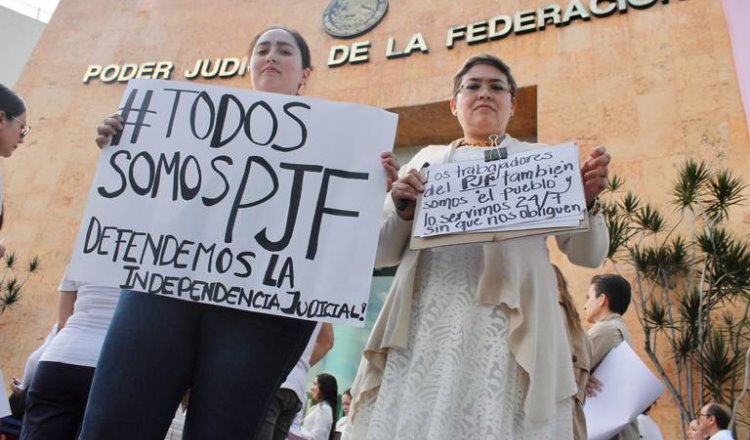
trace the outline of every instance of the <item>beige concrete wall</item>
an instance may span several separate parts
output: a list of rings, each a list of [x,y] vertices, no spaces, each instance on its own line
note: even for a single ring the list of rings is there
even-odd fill
[[[21,374],[25,358],[41,341],[56,318],[56,288],[70,253],[97,157],[93,130],[103,115],[114,111],[124,86],[94,81],[84,86],[80,80],[88,64],[139,63],[158,60],[174,60],[177,80],[198,58],[244,56],[253,35],[266,25],[281,23],[299,29],[311,43],[315,70],[306,95],[364,103],[388,108],[413,106],[448,100],[453,74],[468,55],[484,51],[498,54],[510,64],[521,86],[537,86],[538,140],[551,143],[577,138],[586,148],[606,144],[614,157],[613,170],[626,176],[632,189],[658,204],[665,204],[665,185],[674,176],[677,165],[687,157],[704,159],[750,178],[748,129],[743,115],[729,40],[719,0],[680,0],[589,21],[576,20],[572,24],[471,46],[459,41],[451,51],[444,46],[448,27],[546,6],[553,0],[391,2],[388,14],[372,32],[352,40],[337,40],[324,33],[319,22],[326,0],[237,1],[139,0],[85,2],[62,0],[16,87],[29,103],[32,134],[12,159],[4,161],[6,221],[3,232],[6,245],[23,255],[38,254],[43,262],[42,275],[28,283],[21,305],[0,317],[0,366],[7,377]],[[372,44],[370,62],[331,69],[326,66],[330,46],[367,40]],[[422,32],[431,52],[386,61],[385,40],[394,36],[401,47],[413,33]],[[665,430],[665,438],[678,438],[678,422],[669,398],[664,397],[653,415]],[[597,271],[577,269],[561,264],[581,305],[589,277]],[[248,76],[208,83],[249,88]],[[735,229],[740,230],[750,224],[750,210],[741,207]],[[643,341],[633,325],[637,346]]]

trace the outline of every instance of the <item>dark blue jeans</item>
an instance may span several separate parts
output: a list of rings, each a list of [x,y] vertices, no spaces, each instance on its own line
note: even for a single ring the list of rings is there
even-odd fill
[[[302,354],[314,327],[314,322],[236,310],[123,290],[96,369],[80,440],[163,439],[184,391],[191,389],[184,434],[185,439],[219,439],[252,438],[263,422],[268,405],[276,390]]]
[[[256,435],[255,440],[284,440],[288,437],[289,430],[297,414],[302,408],[302,403],[295,392],[289,389],[281,388],[276,393],[271,403],[262,427]]]
[[[38,366],[28,392],[21,438],[23,440],[46,439],[53,439],[74,440],[79,431],[85,410],[94,372],[94,368],[55,362],[41,361]]]

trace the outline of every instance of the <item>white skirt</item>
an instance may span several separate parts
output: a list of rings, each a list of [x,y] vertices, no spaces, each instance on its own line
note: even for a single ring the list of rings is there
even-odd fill
[[[480,245],[466,245],[422,251],[417,269],[408,350],[389,350],[383,379],[378,395],[373,400],[361,402],[344,438],[355,440],[416,440],[420,439],[441,440],[472,439],[529,440],[573,439],[571,400],[558,404],[556,415],[545,423],[525,423],[523,405],[529,377],[518,365],[509,350],[509,333],[507,313],[499,306],[484,306],[477,301],[476,290],[483,263]]]

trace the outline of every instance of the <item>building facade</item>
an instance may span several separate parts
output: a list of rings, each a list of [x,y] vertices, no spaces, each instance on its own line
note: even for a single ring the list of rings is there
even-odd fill
[[[750,181],[748,125],[742,102],[730,36],[721,0],[604,0],[404,1],[278,0],[272,5],[258,1],[134,0],[92,3],[62,0],[15,88],[27,100],[32,133],[11,160],[5,160],[5,244],[21,256],[40,255],[43,270],[27,284],[20,305],[0,316],[0,365],[6,376],[20,375],[27,355],[39,344],[56,318],[56,287],[67,265],[96,164],[95,128],[104,116],[115,111],[127,80],[134,77],[164,78],[242,88],[251,87],[246,65],[251,38],[268,25],[281,24],[300,30],[312,48],[314,70],[303,95],[370,105],[392,110],[400,116],[395,152],[405,158],[421,145],[448,143],[462,134],[448,107],[454,73],[468,56],[483,52],[496,54],[510,65],[519,85],[518,108],[508,131],[519,138],[553,144],[575,139],[584,151],[605,144],[613,156],[612,171],[626,178],[629,188],[659,206],[666,203],[665,185],[675,177],[677,167],[687,158],[703,159],[716,166],[727,167]],[[554,256],[570,280],[571,290],[582,307],[589,279],[596,271],[573,268],[556,251]],[[664,396],[652,414],[669,438],[677,438],[681,429],[670,397]],[[735,228],[739,231],[750,225],[750,208],[741,208]],[[636,331],[636,346],[643,341]]]

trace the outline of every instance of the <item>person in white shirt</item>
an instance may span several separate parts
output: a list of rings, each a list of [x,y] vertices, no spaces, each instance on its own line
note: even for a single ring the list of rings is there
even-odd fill
[[[335,432],[343,433],[346,427],[348,415],[352,399],[350,388],[344,391],[341,398],[342,404],[342,410],[344,415],[336,422]]]
[[[13,416],[19,419],[23,419],[26,405],[26,397],[28,390],[36,371],[41,355],[54,338],[58,331],[57,324],[54,324],[50,332],[41,346],[38,347],[28,358],[26,362],[22,379],[13,377],[10,385],[11,391],[11,395],[9,398],[9,402]]]
[[[700,429],[703,435],[709,436],[709,440],[734,440],[731,431],[728,430],[730,419],[730,411],[726,406],[715,403],[709,403],[701,408],[697,415]]]
[[[338,409],[338,389],[337,382],[334,376],[324,373],[318,375],[313,381],[311,389],[311,396],[314,404],[304,419],[302,426],[302,436],[308,440],[330,440],[334,432],[334,415]]]
[[[83,418],[93,377],[105,336],[120,295],[120,289],[76,281],[69,278],[66,271],[58,289],[60,293],[59,303],[58,326],[60,330],[41,355],[36,372],[28,390],[26,412],[23,421],[21,439],[76,439]]]

